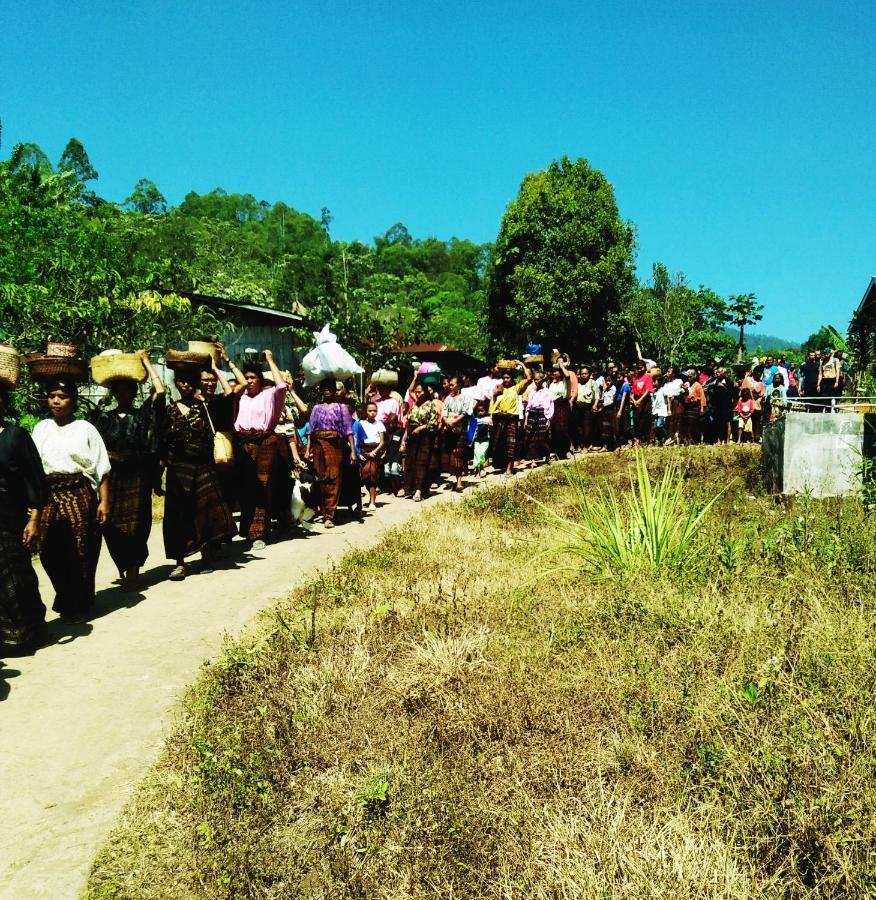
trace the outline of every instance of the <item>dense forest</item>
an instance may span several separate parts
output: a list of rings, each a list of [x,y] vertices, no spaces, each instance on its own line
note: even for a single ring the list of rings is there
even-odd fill
[[[460,239],[414,238],[402,223],[394,224],[370,243],[333,240],[331,211],[323,209],[319,220],[280,201],[270,202],[219,188],[205,194],[189,193],[177,207],[169,207],[157,184],[142,178],[121,204],[100,198],[97,174],[82,143],[72,137],[56,164],[35,144],[18,144],[0,164],[0,326],[3,338],[25,351],[38,349],[48,337],[72,339],[89,352],[108,347],[166,346],[214,331],[220,325],[205,310],[193,311],[177,293],[195,292],[302,312],[318,327],[327,322],[366,364],[378,364],[402,343],[437,340],[480,357],[509,352],[518,355],[528,340],[560,345],[582,359],[633,354],[636,342],[653,357],[681,362],[715,356],[729,359],[735,351],[734,303],[703,287],[691,288],[682,274],[671,275],[664,264],[656,264],[646,284],[635,278],[635,227],[620,217],[611,184],[585,161],[564,159],[524,179],[518,197],[507,207],[495,245]],[[752,295],[741,295],[755,313],[748,324],[759,317]]]

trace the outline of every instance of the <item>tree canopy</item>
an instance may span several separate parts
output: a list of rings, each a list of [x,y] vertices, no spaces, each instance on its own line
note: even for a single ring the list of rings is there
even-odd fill
[[[529,341],[541,339],[584,357],[605,351],[608,338],[607,316],[618,311],[622,300],[635,286],[633,259],[635,243],[633,226],[620,218],[611,183],[584,159],[572,161],[565,156],[541,172],[525,176],[518,195],[505,211],[493,256],[488,302],[491,330],[499,345],[517,347]]]
[[[108,202],[97,194],[98,174],[80,140],[71,137],[55,167],[36,144],[18,144],[0,165],[0,325],[5,337],[24,351],[37,350],[50,336],[79,341],[87,353],[112,345],[129,350],[145,344],[169,345],[215,329],[176,298],[162,305],[161,295],[195,292],[304,313],[317,327],[327,322],[366,366],[381,365],[401,343],[438,341],[480,358],[510,349],[516,356],[529,340],[541,341],[589,362],[607,353],[629,353],[632,334],[646,352],[661,358],[714,355],[728,343],[721,327],[727,304],[706,288],[693,289],[658,263],[650,284],[638,284],[633,269],[634,227],[620,218],[611,184],[585,160],[564,158],[523,180],[518,197],[507,208],[495,246],[460,239],[416,238],[398,221],[368,243],[331,238],[332,211],[322,208],[318,219],[287,204],[218,188],[203,194],[190,192],[178,206],[171,208],[156,182],[141,177],[121,204]],[[302,347],[312,339],[302,333]]]

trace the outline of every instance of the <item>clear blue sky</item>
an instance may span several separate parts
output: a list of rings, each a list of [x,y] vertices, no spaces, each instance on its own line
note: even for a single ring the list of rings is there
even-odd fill
[[[400,220],[415,235],[492,240],[522,177],[564,154],[587,157],[615,186],[621,214],[638,225],[640,276],[657,260],[724,295],[753,291],[767,308],[760,330],[799,340],[828,320],[843,329],[876,267],[876,2],[869,2],[619,3],[441,3],[159,2],[29,2],[6,6],[0,36],[0,116],[3,120],[3,156],[19,141],[35,141],[55,160],[70,135],[80,137],[100,174],[99,193],[121,201],[141,176],[154,179],[171,203],[217,186],[287,203],[317,216],[324,205],[334,214],[333,237],[367,240]]]

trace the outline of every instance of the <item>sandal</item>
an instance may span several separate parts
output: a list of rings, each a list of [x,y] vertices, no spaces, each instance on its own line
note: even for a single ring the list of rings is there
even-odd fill
[[[187,574],[185,565],[177,565],[171,572],[168,577],[169,580],[174,581],[181,581],[185,579]]]

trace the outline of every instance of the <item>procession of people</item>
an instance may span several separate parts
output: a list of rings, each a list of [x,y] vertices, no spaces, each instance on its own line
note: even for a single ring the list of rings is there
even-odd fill
[[[302,484],[309,484],[310,520],[330,530],[342,516],[358,519],[377,510],[380,493],[421,501],[440,487],[462,493],[469,475],[479,479],[491,472],[504,477],[579,453],[603,453],[650,442],[662,445],[757,441],[765,425],[779,417],[794,396],[834,398],[842,394],[843,357],[829,350],[796,368],[782,359],[755,360],[732,371],[715,361],[699,367],[661,369],[654,360],[577,367],[556,351],[546,360],[540,353],[498,362],[487,371],[442,372],[435,363],[419,364],[401,394],[398,371],[379,369],[359,396],[354,381],[327,374],[308,390],[278,366],[270,349],[236,365],[220,343],[193,342],[186,351],[168,350],[163,357],[173,383],[166,386],[148,354],[107,351],[91,361],[91,381],[105,391],[97,407],[89,410],[79,397],[89,371],[73,346],[57,343],[26,360],[33,381],[40,385],[48,414],[29,434],[10,420],[10,401],[18,380],[17,353],[0,346],[0,643],[4,653],[31,652],[47,641],[44,609],[30,555],[36,551],[55,591],[53,608],[65,621],[86,621],[95,600],[95,571],[104,541],[124,591],[138,591],[149,550],[154,494],[164,497],[163,544],[175,582],[212,569],[235,536],[256,552],[299,531]],[[293,516],[293,492],[298,497],[299,517]]]

